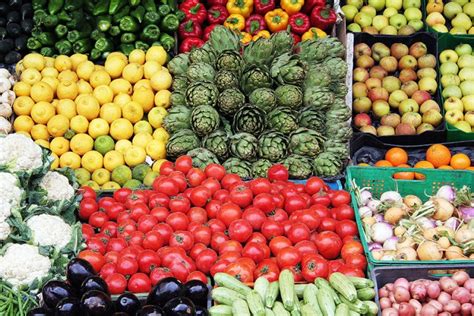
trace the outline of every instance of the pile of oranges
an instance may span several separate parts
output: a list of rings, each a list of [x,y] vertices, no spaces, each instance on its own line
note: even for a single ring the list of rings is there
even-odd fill
[[[396,167],[433,169],[466,170],[474,171],[474,167],[471,163],[470,157],[463,153],[452,154],[449,148],[441,144],[432,144],[427,150],[425,156],[425,160],[418,161],[413,167],[408,164],[408,153],[403,149],[398,147],[394,147],[388,150],[385,155],[385,159],[377,161],[373,166],[380,167]],[[399,172],[394,175],[394,178],[399,179],[411,180],[414,179],[424,179],[423,174],[412,172]],[[368,166],[368,164],[358,164],[364,166]]]

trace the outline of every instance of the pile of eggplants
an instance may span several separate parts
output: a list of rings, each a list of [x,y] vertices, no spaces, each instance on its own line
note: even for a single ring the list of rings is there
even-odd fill
[[[26,52],[27,49],[26,44],[33,27],[33,11],[31,1],[19,0],[4,0],[0,2],[0,63],[10,64],[14,64],[18,62]]]

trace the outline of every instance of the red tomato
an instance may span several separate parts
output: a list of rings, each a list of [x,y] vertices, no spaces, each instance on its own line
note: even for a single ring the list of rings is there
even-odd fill
[[[107,247],[108,240],[104,239],[101,238],[96,236],[90,237],[86,244],[88,249],[102,254],[105,254]]]
[[[142,273],[137,273],[133,275],[132,275],[128,281],[128,290],[133,293],[146,293],[150,292],[151,288],[151,283],[150,279],[146,274]]]
[[[194,206],[198,206],[201,207],[205,206],[211,197],[212,196],[211,191],[207,188],[203,186],[199,186],[199,187],[194,188],[191,190],[190,197],[191,202]]]
[[[98,211],[98,205],[95,199],[88,198],[84,198],[80,203],[79,208],[79,217],[83,220],[87,220],[89,219],[91,215]]]
[[[219,246],[218,251],[220,255],[230,251],[236,251],[240,253],[242,252],[243,248],[241,244],[237,241],[233,240],[226,240]]]
[[[174,171],[174,166],[173,162],[168,161],[164,161],[160,166],[159,174],[165,176],[169,175],[170,173]]]
[[[351,206],[344,204],[337,207],[332,210],[335,214],[337,220],[343,220],[345,219],[350,220],[354,220],[355,216],[354,215],[354,211]]]
[[[217,219],[221,220],[226,226],[227,227],[235,220],[240,219],[242,216],[242,211],[240,207],[236,204],[231,202],[227,202],[229,203],[224,203],[221,207],[221,208],[217,213]]]
[[[150,278],[152,286],[154,286],[162,279],[169,277],[174,277],[174,276],[171,272],[171,270],[165,267],[160,267],[151,271],[150,276]]]
[[[219,181],[214,178],[208,178],[202,182],[200,185],[209,189],[211,193],[211,195],[213,195],[218,191],[221,189],[221,185]]]
[[[182,248],[186,251],[192,250],[191,249],[194,243],[194,238],[191,232],[187,231],[175,231],[172,235],[169,240],[169,245],[172,246],[177,246]]]
[[[319,218],[322,219],[322,218],[331,217],[331,214],[329,210],[326,206],[317,204],[318,205],[312,205],[310,208],[310,210],[314,211]]]
[[[295,244],[295,246],[300,254],[303,256],[306,254],[316,254],[318,253],[316,245],[312,241],[308,240],[303,240]]]
[[[142,243],[144,249],[158,250],[163,244],[163,239],[162,235],[157,231],[153,230],[146,233]]]
[[[227,229],[226,228],[225,224],[221,221],[217,219],[212,219],[208,221],[206,225],[209,226],[213,234],[214,233],[219,232],[223,232]]]
[[[261,233],[269,240],[273,238],[273,237],[280,236],[284,233],[283,228],[280,224],[273,220],[267,219],[262,224],[261,229]]]
[[[139,267],[139,271],[145,273],[149,274],[152,270],[160,266],[161,262],[160,258],[156,252],[152,250],[144,250],[138,255],[137,259]]]
[[[289,197],[285,199],[285,210],[290,214],[295,211],[304,209],[308,206],[304,198],[298,195],[294,195],[296,196],[289,196]]]
[[[346,204],[346,205],[350,204],[351,198],[350,193],[344,190],[335,190],[331,192],[330,193],[331,203],[333,207],[337,207]]]
[[[321,220],[317,213],[313,210],[309,209],[305,210],[304,209],[299,217],[298,215],[298,220],[303,223],[312,231],[318,228],[320,224]]]
[[[230,192],[230,198],[229,196],[230,201],[236,204],[242,208],[246,207],[252,203],[253,195],[252,190],[251,192],[250,188],[243,184],[239,185],[234,186]]]
[[[367,261],[364,255],[360,254],[351,254],[353,255],[349,255],[344,258],[346,265],[351,267],[356,268],[363,271],[366,269],[367,265]]]
[[[210,273],[213,277],[216,273],[220,272],[224,272],[228,266],[229,266],[230,262],[226,260],[219,259],[213,264],[210,270]]]
[[[326,278],[328,277],[329,270],[328,266],[328,262],[318,254],[305,254],[302,259],[302,275],[304,279],[308,282],[313,282],[317,277]]]
[[[206,210],[200,207],[193,207],[188,211],[187,216],[189,218],[190,222],[196,222],[194,223],[204,224],[206,223],[208,218],[207,215]]]
[[[187,229],[189,225],[189,220],[185,213],[179,212],[174,212],[176,213],[171,213],[166,219],[166,223],[174,230],[172,231],[181,230],[185,230]]]
[[[283,208],[284,206],[284,199],[285,199],[283,195],[278,193],[273,193],[272,191],[273,197],[273,199],[277,208]]]
[[[324,192],[321,191],[321,192],[313,194],[311,197],[311,204],[314,205],[319,205],[329,207],[331,203],[331,200],[328,194]]]
[[[117,203],[114,202],[113,204],[109,205],[107,205],[104,209],[108,217],[112,220],[116,220],[121,212],[125,211],[125,207],[121,204]]]
[[[108,276],[105,280],[107,284],[110,294],[121,294],[126,291],[127,284],[127,280],[122,274],[116,273],[112,273],[112,274]]]
[[[284,248],[292,246],[292,243],[287,237],[283,236],[277,236],[271,239],[269,245],[272,253],[275,257],[280,251],[280,250],[284,249]]]
[[[121,258],[126,257],[136,260],[136,259],[141,251],[143,251],[143,248],[139,246],[136,246],[132,245],[123,250],[119,253],[119,257]]]
[[[242,257],[240,251],[229,251],[220,255],[219,258],[221,260],[225,260],[229,262],[229,263],[233,263],[235,262]]]
[[[223,203],[228,201],[230,195],[229,191],[222,189],[218,189],[213,195],[213,199],[219,201]]]
[[[221,209],[222,205],[223,202],[222,202],[218,200],[210,200],[205,207],[206,213],[206,217],[211,218],[216,218],[218,213]]]
[[[322,218],[319,226],[318,229],[319,232],[330,231],[335,231],[338,221],[334,219],[329,217],[324,217],[326,218]]]
[[[88,186],[83,186],[79,189],[79,193],[82,195],[83,199],[90,198],[94,200],[95,202],[96,198],[96,194],[95,190]]]
[[[225,175],[226,173],[225,168],[221,165],[213,163],[212,163],[208,165],[207,165],[204,171],[207,177],[214,178],[220,181]]]
[[[266,213],[273,211],[276,207],[276,204],[274,200],[272,195],[268,193],[261,193],[254,197],[253,203],[253,207],[254,206],[259,209]]]
[[[142,246],[143,241],[145,237],[145,235],[143,232],[139,231],[135,231],[131,233],[130,234],[127,238],[129,245],[135,245]]]
[[[258,232],[254,232],[247,241],[248,242],[255,242],[263,244],[266,244],[267,242],[266,238],[262,234]]]
[[[199,227],[193,231],[193,233],[194,241],[198,243],[202,243],[206,245],[207,246],[210,244],[211,238],[212,233],[210,228],[206,226],[202,225],[199,226],[201,227]]]
[[[174,264],[169,267],[174,276],[180,281],[184,283],[186,279],[191,271],[190,271],[186,265],[180,262],[175,262]]]
[[[106,263],[111,263],[116,264],[118,260],[119,256],[119,253],[115,251],[110,251],[105,254],[104,257],[106,261]]]
[[[229,240],[229,238],[225,233],[221,232],[216,232],[212,234],[211,239],[211,246],[214,250],[218,251],[223,244],[227,241]]]
[[[192,159],[191,157],[187,155],[183,155],[183,156],[178,157],[175,162],[175,170],[179,171],[185,174],[192,168]]]
[[[242,282],[253,282],[254,279],[252,267],[246,264],[238,263],[240,262],[234,262],[236,263],[232,263],[225,269],[225,273],[229,274],[229,275],[233,276]]]
[[[136,260],[130,257],[122,257],[118,259],[117,266],[117,272],[123,275],[128,278],[134,274],[138,271],[138,264]]]
[[[311,234],[310,231],[307,226],[303,223],[293,223],[290,228],[287,234],[287,236],[293,244],[295,244],[301,241],[305,240],[309,240]]]
[[[105,210],[106,208],[111,206],[112,205],[116,203],[116,201],[111,197],[103,197],[99,199],[98,203],[99,209]]]
[[[203,273],[199,271],[194,271],[190,273],[186,279],[186,283],[189,281],[194,280],[198,280],[204,283],[205,284],[209,283],[208,282],[207,276]]]
[[[107,246],[107,252],[112,251],[120,252],[128,246],[127,242],[122,238],[111,238],[108,243]]]
[[[191,203],[189,199],[183,195],[179,194],[181,195],[175,196],[170,198],[169,207],[170,211],[173,212],[187,213],[191,206]]]
[[[278,208],[273,211],[267,214],[269,219],[273,219],[275,221],[280,223],[284,221],[288,220],[288,213],[282,209],[280,208]]]
[[[145,205],[148,201],[148,199],[147,197],[143,192],[137,191],[133,191],[127,198],[125,204],[125,205],[127,208],[131,208],[135,203],[140,202],[145,203]]]
[[[189,253],[190,257],[194,260],[196,260],[197,257],[203,250],[208,249],[207,246],[202,243],[195,243]]]
[[[258,264],[260,262],[264,259],[265,259],[265,253],[263,249],[262,245],[254,242],[250,242],[245,245],[245,246],[242,251],[242,256],[245,257],[252,259],[254,262]]]
[[[153,231],[155,231],[159,233],[160,234],[164,245],[168,244],[169,239],[171,235],[173,232],[173,230],[169,224],[163,223],[158,223],[153,229]]]
[[[229,225],[228,233],[229,231],[229,237],[233,240],[235,240],[242,243],[246,242],[250,237],[252,233],[252,227],[248,221],[243,219],[239,219],[234,221]]]
[[[125,210],[125,211],[119,213],[116,221],[119,225],[126,221],[131,220],[131,212],[129,210]]]
[[[155,181],[154,181],[153,185],[153,189],[157,192],[165,194],[168,196],[174,196],[178,194],[179,193],[179,189],[178,184],[174,179],[168,178],[162,178]]]
[[[150,208],[161,207],[168,208],[170,199],[166,194],[158,192],[155,192],[150,196],[149,201],[148,203]]]
[[[82,235],[86,242],[87,242],[89,238],[90,238],[95,234],[94,229],[90,224],[84,223],[83,223],[81,229],[82,231]]]
[[[344,265],[344,261],[341,259],[335,259],[337,260],[332,260],[328,262],[329,270],[329,275],[333,273],[334,272],[338,272],[339,269]]]
[[[292,246],[281,249],[277,255],[277,262],[280,268],[282,269],[286,267],[289,267],[297,265],[301,260],[301,256],[296,248]]]
[[[351,267],[347,265],[343,265],[338,269],[338,273],[339,272],[349,276],[360,277],[362,278],[366,276],[365,275],[363,271],[359,269]]]
[[[258,178],[251,181],[250,181],[249,185],[254,195],[257,195],[263,193],[270,193],[271,189],[271,184],[269,180],[265,178]]]
[[[140,218],[140,217],[149,213],[149,209],[145,202],[137,202],[130,208],[131,212],[130,216],[136,223]]]
[[[319,252],[325,259],[334,259],[338,257],[340,253],[342,246],[342,241],[340,237],[335,233],[330,231],[326,231],[318,234],[315,242]]]
[[[206,249],[204,250],[198,254],[196,259],[195,260],[196,268],[200,271],[206,274],[208,274],[209,273],[212,266],[217,260],[218,258],[217,254],[214,250],[210,249]]]
[[[265,277],[269,282],[277,281],[279,277],[280,270],[277,265],[273,260],[269,259],[265,259],[259,263],[254,271],[254,279],[256,279],[261,276]]]
[[[152,230],[155,225],[158,224],[158,219],[152,215],[144,215],[139,218],[137,225],[138,230],[144,233],[146,233]]]
[[[100,253],[90,250],[82,250],[78,255],[78,257],[87,261],[91,264],[95,271],[100,271],[102,267],[106,262],[104,256]]]
[[[113,263],[105,263],[102,267],[99,273],[100,277],[105,280],[108,276],[116,272],[116,265]]]
[[[304,280],[302,273],[301,265],[299,264],[285,268],[288,269],[292,272],[295,282],[300,282]]]
[[[289,175],[288,170],[281,164],[274,164],[273,166],[268,169],[267,175],[269,180],[272,181],[288,181]]]
[[[341,238],[342,239],[348,236],[356,236],[358,235],[358,231],[356,223],[354,221],[345,219],[341,221],[336,224],[336,232]]]
[[[242,183],[242,179],[236,174],[226,174],[221,180],[221,184],[224,189],[229,190],[235,185],[239,183]]]
[[[250,224],[252,226],[253,230],[260,230],[262,223],[265,221],[266,217],[264,212],[257,208],[252,206],[248,206],[242,214],[242,219],[247,220]]]
[[[348,257],[349,255],[358,254],[363,254],[363,248],[362,244],[358,241],[354,241],[356,240],[352,241],[345,242],[341,250],[341,257],[344,258]]]
[[[305,186],[305,190],[308,194],[313,195],[322,191],[327,191],[328,187],[324,181],[318,177],[311,177],[306,181]]]

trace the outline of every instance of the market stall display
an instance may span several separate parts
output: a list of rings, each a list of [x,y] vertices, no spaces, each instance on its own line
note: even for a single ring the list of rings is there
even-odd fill
[[[454,1],[432,0],[428,0],[425,11],[426,15],[425,20],[426,24],[433,30],[440,33],[462,34],[474,34],[474,30],[472,22],[474,17],[474,4],[469,1]]]

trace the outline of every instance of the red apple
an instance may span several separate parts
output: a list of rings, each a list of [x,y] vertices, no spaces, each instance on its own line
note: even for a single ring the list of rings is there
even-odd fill
[[[381,87],[377,88],[373,88],[369,90],[368,95],[369,99],[373,102],[377,100],[389,101],[388,100],[389,96],[388,91],[384,88]],[[383,115],[382,113],[381,117]]]
[[[401,58],[409,53],[409,49],[408,46],[402,43],[396,43],[392,44],[390,49],[391,51],[391,55],[397,59],[401,59]]]
[[[372,110],[375,116],[379,118],[380,118],[389,113],[390,113],[390,108],[389,103],[383,100],[376,100],[372,105]]]
[[[427,54],[418,58],[418,68],[435,68],[436,66],[436,57],[432,54]]]
[[[399,74],[399,78],[402,83],[405,83],[409,81],[413,81],[417,80],[417,75],[415,71],[413,69],[409,68],[404,68],[406,69],[402,69]]]
[[[389,126],[382,125],[377,128],[377,135],[380,136],[391,136],[395,135],[395,131],[393,127]]]
[[[398,62],[396,58],[392,56],[386,56],[382,58],[379,63],[387,72],[392,72],[396,71],[398,66]]]
[[[371,68],[369,73],[371,78],[377,78],[381,80],[388,75],[387,71],[382,67],[378,65]]]
[[[360,56],[364,55],[368,55],[370,56],[372,52],[371,53],[371,49],[368,44],[362,43],[360,43],[354,46],[354,56],[357,60]]]
[[[430,99],[430,100],[425,101],[423,104],[421,104],[419,111],[423,114],[428,111],[430,110],[434,110],[438,112],[442,111],[441,110],[440,107],[436,101]]]
[[[358,57],[356,61],[356,66],[359,67],[366,68],[370,68],[374,66],[374,60],[371,56],[367,55],[363,55],[359,57]]]
[[[416,130],[415,127],[410,124],[406,123],[400,123],[396,128],[395,132],[397,136],[398,135],[414,135],[416,134]]]
[[[360,129],[361,132],[366,133],[367,133],[377,136],[377,131],[374,126],[370,125],[366,125],[368,126],[362,126]]]
[[[359,82],[365,82],[369,77],[369,73],[366,69],[361,67],[358,67],[354,69],[353,73],[353,77],[354,81]]]
[[[416,42],[410,46],[409,52],[413,57],[418,58],[424,55],[426,55],[427,51],[427,45],[422,42]]]
[[[368,88],[365,83],[361,82],[356,82],[355,84],[354,82],[352,89],[354,99],[355,98],[366,97],[368,93]]]
[[[373,26],[366,26],[362,28],[362,32],[374,35],[377,35],[378,34],[378,30]]]
[[[407,69],[405,68],[415,69],[417,66],[417,60],[414,56],[410,55],[405,55],[399,60],[398,67],[400,69]]]
[[[384,43],[378,42],[374,44],[373,44],[371,48],[372,50],[372,56],[375,61],[380,61],[382,58],[386,56],[390,56],[390,48],[385,45]]]
[[[358,113],[354,118],[354,122],[355,126],[359,128],[365,126],[371,125],[372,123],[372,121],[369,115],[365,113]]]
[[[396,77],[392,76],[388,76],[382,79],[382,87],[384,87],[390,93],[401,88],[401,81]]]
[[[371,109],[372,105],[372,101],[367,97],[359,97],[361,98],[356,98],[353,102],[353,108],[355,112],[360,113],[368,113]]]
[[[431,94],[426,91],[420,90],[416,90],[411,97],[413,99],[420,105],[421,105],[426,101],[431,99]]]
[[[431,124],[427,123],[422,123],[422,124],[418,126],[417,131],[416,129],[417,134],[422,134],[423,132],[430,131],[434,130],[434,128]]]
[[[378,87],[382,87],[382,81],[378,78],[369,78],[365,83],[368,89],[370,89]]]
[[[408,97],[411,97],[414,93],[414,92],[418,90],[418,84],[414,81],[409,81],[407,82],[402,84],[402,85],[401,89],[406,93]]]
[[[380,123],[383,125],[390,126],[394,128],[400,124],[401,120],[400,115],[396,113],[390,113],[388,114],[383,116],[381,119]]]

